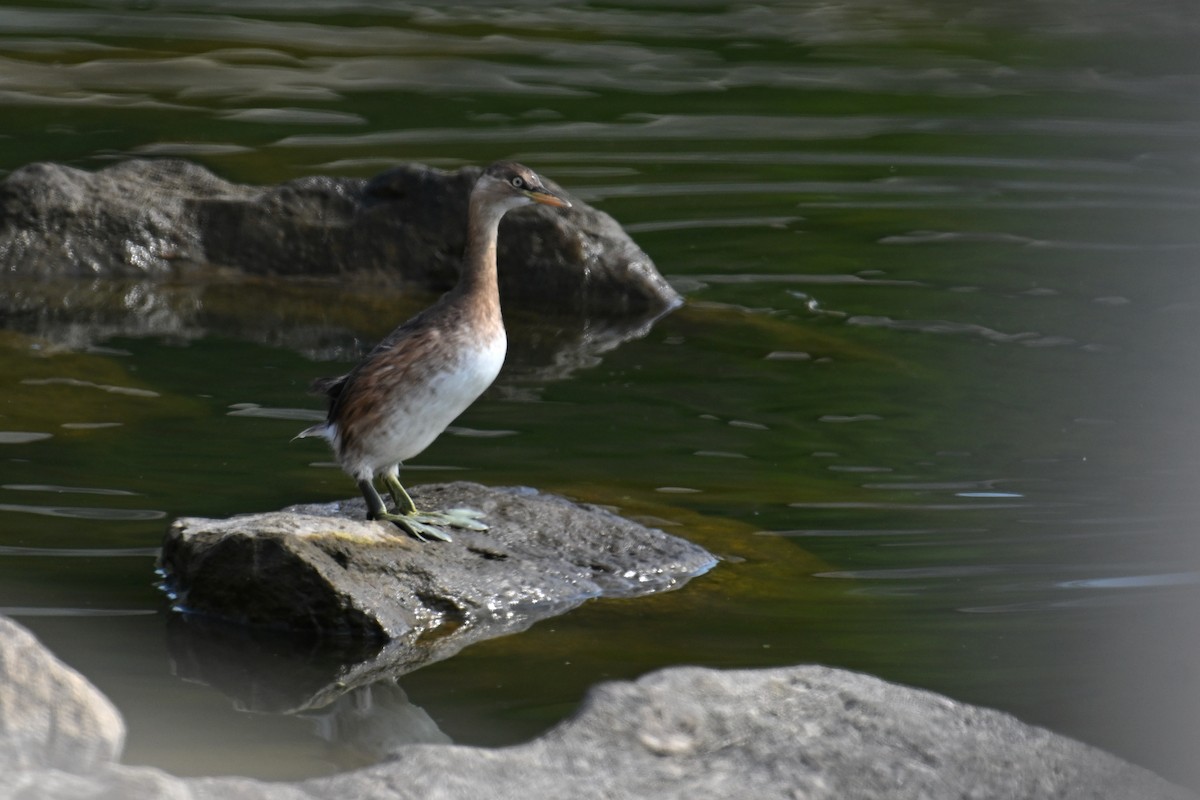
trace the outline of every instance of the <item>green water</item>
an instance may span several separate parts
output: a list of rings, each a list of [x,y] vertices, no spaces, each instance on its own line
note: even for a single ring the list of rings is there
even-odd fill
[[[515,156],[620,220],[689,302],[645,334],[568,371],[553,370],[545,342],[573,322],[510,313],[513,353],[499,384],[412,465],[409,481],[461,479],[532,486],[613,507],[701,543],[726,560],[680,591],[645,599],[597,602],[402,677],[406,696],[455,742],[496,745],[528,739],[571,712],[590,685],[676,664],[757,667],[814,662],[861,670],[1010,712],[1198,786],[1200,655],[1194,623],[1200,577],[1196,339],[1200,152],[1200,20],[1184,5],[1061,4],[842,3],[305,4],[259,2],[29,3],[0,11],[0,170],[47,158],[92,170],[133,155],[188,157],[235,181],[274,183],[309,174],[370,175],[403,160],[447,167]],[[360,285],[181,280],[158,286],[76,283],[34,288],[4,276],[0,432],[48,434],[31,441],[0,433],[0,611],[18,619],[116,701],[130,726],[125,760],[178,772],[296,778],[368,764],[372,746],[314,711],[290,715],[247,713],[218,689],[189,680],[168,645],[166,603],[153,586],[153,554],[171,517],[228,515],[354,494],[319,442],[288,442],[304,421],[277,417],[319,405],[303,391],[431,299]]]

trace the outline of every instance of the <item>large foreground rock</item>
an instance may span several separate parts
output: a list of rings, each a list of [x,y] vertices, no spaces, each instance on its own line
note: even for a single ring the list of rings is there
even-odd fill
[[[30,164],[0,180],[0,261],[9,277],[95,276],[137,278],[169,275],[177,265],[232,267],[250,274],[323,277],[372,276],[443,290],[455,282],[464,245],[468,194],[480,170],[471,166],[450,173],[418,165],[399,166],[370,180],[315,176],[268,188],[229,183],[194,163],[170,159],[125,161],[93,173],[53,163]],[[529,208],[508,215],[501,227],[498,253],[501,295],[507,307],[609,317],[661,313],[681,302],[650,260],[610,216],[574,199],[572,209]]]
[[[453,530],[453,543],[415,541],[390,523],[366,521],[362,499],[337,503],[294,506],[279,512],[243,515],[223,520],[183,518],[171,525],[159,562],[178,607],[192,614],[253,626],[345,639],[386,642],[384,663],[377,661],[366,673],[403,671],[456,652],[471,641],[521,630],[539,619],[563,612],[592,597],[638,595],[674,588],[714,565],[715,558],[699,546],[600,509],[527,489],[498,489],[462,482],[415,487],[412,494],[419,507],[434,509],[466,506],[483,512],[490,528],[485,532]],[[337,682],[340,687],[355,683],[342,674]]]
[[[5,617],[0,617],[0,774],[46,768],[76,772],[90,772],[118,758],[124,743],[124,725],[116,708],[83,677],[57,660],[25,629]]]
[[[1196,795],[1096,749],[1022,723],[1002,713],[959,704],[941,696],[891,684],[864,675],[814,666],[753,671],[719,671],[675,667],[635,681],[594,687],[575,716],[527,745],[495,749],[429,744],[401,746],[382,764],[349,773],[296,783],[270,783],[238,778],[177,778],[155,769],[82,759],[75,770],[47,751],[115,753],[121,742],[120,726],[66,727],[53,743],[44,736],[24,735],[19,724],[0,727],[1,797],[44,800],[177,798],[183,800],[439,800],[561,798],[588,800],[740,798],[802,800],[963,800],[1095,800],[1196,800]],[[11,669],[14,653],[28,652],[31,638],[11,622],[0,629],[0,711],[19,698],[33,698],[45,714],[76,719],[106,713],[107,701],[91,686],[50,697],[35,688],[42,682],[65,687],[78,677],[47,653],[40,654],[40,674]]]

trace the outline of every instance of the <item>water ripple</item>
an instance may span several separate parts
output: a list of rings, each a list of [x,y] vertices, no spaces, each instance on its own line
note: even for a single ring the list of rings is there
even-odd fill
[[[880,244],[932,244],[955,243],[1008,244],[1048,249],[1113,252],[1173,252],[1200,249],[1200,242],[1165,242],[1120,243],[1089,241],[1067,241],[1038,239],[1021,235],[998,232],[944,231],[913,231],[908,233],[886,236],[878,240]]]
[[[952,535],[971,535],[985,533],[989,530],[985,528],[915,528],[913,529],[803,529],[758,531],[756,535],[790,538],[847,538],[870,537],[901,537],[923,535],[947,536]]]
[[[996,484],[1006,479],[990,479],[971,481],[939,481],[889,482],[863,484],[863,488],[872,489],[907,491],[953,491],[963,496],[1020,496],[1007,493],[988,494],[993,491]]]
[[[208,142],[173,142],[166,141],[147,144],[131,148],[129,152],[135,155],[144,156],[181,156],[196,157],[239,154],[252,152],[252,148],[243,145],[227,144]]]
[[[817,573],[813,577],[840,579],[869,580],[905,580],[935,578],[942,579],[970,578],[1012,572],[1014,568],[1002,565],[962,565],[960,566],[901,568],[865,570],[852,570]]]
[[[144,509],[127,509],[43,506],[19,504],[0,504],[0,512],[8,512],[25,513],[46,516],[79,519],[117,521],[142,521],[163,519],[168,515],[163,511]]]
[[[912,280],[867,278],[851,274],[791,274],[769,273],[743,273],[725,274],[689,274],[686,278],[705,284],[740,285],[755,285],[779,283],[792,284],[886,286],[924,286],[921,282]]]
[[[1059,588],[1072,589],[1121,589],[1189,586],[1200,585],[1200,573],[1189,572],[1185,573],[1175,573],[1125,576],[1076,580],[1068,581],[1057,584]]]
[[[785,227],[801,220],[801,217],[789,216],[761,217],[686,219],[626,224],[624,228],[629,233],[638,233],[700,229],[762,227]]]
[[[478,429],[461,426],[452,425],[446,428],[446,431],[452,435],[467,438],[499,438],[518,435],[520,433],[516,430],[498,429]]]
[[[824,501],[822,502],[793,502],[787,505],[791,508],[817,510],[870,509],[900,511],[975,511],[984,510],[1065,507],[1078,504],[1068,503],[996,503],[912,503],[849,501]]]
[[[23,444],[52,438],[53,434],[41,432],[19,431],[0,431],[0,444]]]
[[[897,152],[879,153],[861,151],[833,152],[783,150],[758,150],[750,152],[690,149],[670,152],[622,150],[619,154],[596,151],[569,152],[559,151],[542,151],[537,154],[542,163],[567,162],[638,164],[658,165],[662,164],[737,165],[776,167],[787,165],[802,166],[847,166],[941,168],[960,169],[974,174],[981,170],[1098,173],[1102,174],[1141,175],[1145,171],[1126,161],[1107,161],[1099,159],[1065,158],[1010,157],[1001,155],[971,156]]]
[[[692,455],[703,457],[727,458],[740,459],[745,459],[749,457],[745,454],[733,451],[711,450],[697,450]]]
[[[298,108],[247,108],[220,113],[221,118],[232,121],[264,124],[300,126],[305,125],[363,125],[367,123],[367,119],[359,114]]]
[[[836,414],[827,414],[819,416],[817,422],[841,424],[863,422],[880,421],[883,419],[880,415],[866,413],[852,415]]]
[[[11,617],[115,617],[156,615],[157,611],[153,609],[117,609],[66,607],[38,607],[16,606],[0,606],[0,615]]]
[[[271,407],[266,407],[253,403],[237,403],[230,406],[231,411],[226,412],[228,416],[248,417],[307,422],[320,422],[325,420],[327,415],[325,411],[314,409]]]
[[[323,150],[425,143],[509,142],[523,146],[531,142],[598,141],[743,140],[778,139],[808,141],[824,139],[863,138],[920,127],[921,120],[915,119],[876,117],[833,118],[828,117],[725,115],[642,115],[612,123],[573,121],[480,129],[446,128],[405,129],[350,135],[308,134],[285,137],[273,143],[278,147],[310,147]]]
[[[125,490],[101,488],[81,487],[35,484],[3,484],[0,488],[15,491],[30,491],[60,493],[69,493],[90,494],[114,496],[135,496],[140,493]]]
[[[24,379],[20,382],[25,385],[37,386],[60,385],[79,387],[93,388],[109,393],[148,398],[159,397],[159,393],[147,389],[101,384],[86,380],[67,377],[55,377],[57,378]]]
[[[938,320],[900,320],[884,316],[861,315],[848,318],[845,322],[850,325],[885,328],[901,331],[911,331],[927,333],[976,336],[996,343],[1014,343],[1029,347],[1045,347],[1075,345],[1077,341],[1068,337],[1045,335],[1034,332],[1025,332],[1010,334],[1001,332],[978,324]]]
[[[1089,610],[1120,607],[1124,603],[1110,596],[1093,596],[1066,600],[1037,600],[993,605],[961,607],[957,609],[960,613],[977,614],[1042,613],[1049,611]]]
[[[157,557],[160,551],[158,547],[124,548],[58,548],[15,546],[0,545],[0,556],[21,557],[72,557],[95,558],[120,557]]]

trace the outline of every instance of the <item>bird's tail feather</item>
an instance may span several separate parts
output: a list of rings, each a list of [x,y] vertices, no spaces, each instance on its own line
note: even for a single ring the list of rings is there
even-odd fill
[[[331,439],[331,432],[328,422],[321,422],[305,429],[293,437],[292,441],[303,438],[318,437],[327,439]]]

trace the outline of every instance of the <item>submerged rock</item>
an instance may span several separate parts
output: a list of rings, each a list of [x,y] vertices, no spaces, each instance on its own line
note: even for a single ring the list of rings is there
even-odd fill
[[[329,777],[291,783],[235,778],[178,778],[156,769],[86,759],[75,772],[44,748],[115,755],[121,737],[73,725],[59,732],[57,745],[45,737],[23,735],[19,725],[0,725],[0,764],[15,765],[0,771],[0,796],[59,800],[105,797],[139,800],[168,797],[195,800],[376,800],[561,797],[589,800],[636,798],[737,798],[829,800],[1008,798],[1027,800],[1126,800],[1197,800],[1197,795],[1103,752],[991,710],[961,704],[932,693],[891,684],[869,676],[817,666],[719,672],[700,668],[671,668],[628,682],[602,684],[592,689],[575,716],[527,744],[495,749],[442,744],[440,733],[419,717],[406,725],[422,743],[398,745],[376,766]],[[0,636],[0,689],[5,699],[19,697],[62,719],[83,718],[103,696],[89,685],[84,693],[67,687],[80,679],[43,649],[37,672],[10,668],[15,658],[40,645],[14,623],[5,623]]]
[[[453,543],[419,543],[389,523],[366,521],[363,501],[295,506],[277,512],[244,515],[222,520],[183,518],[171,525],[159,562],[179,606],[190,613],[250,625],[319,635],[403,643],[407,657],[421,662],[455,652],[467,642],[524,628],[535,620],[565,611],[592,597],[637,595],[674,588],[716,563],[712,555],[692,543],[624,519],[597,507],[585,506],[529,489],[493,489],[469,482],[415,487],[412,494],[418,506],[434,509],[463,505],[484,512],[488,531],[453,530]]]
[[[480,170],[470,166],[450,173],[418,165],[403,165],[371,179],[307,177],[270,188],[229,183],[200,166],[182,160],[128,160],[93,173],[53,163],[30,164],[0,180],[0,259],[10,277],[90,276],[139,278],[169,275],[178,264],[231,267],[249,274],[322,277],[373,276],[443,290],[454,284],[464,244],[468,194]],[[656,270],[651,260],[610,216],[573,198],[572,209],[531,208],[508,215],[501,227],[498,255],[501,296],[508,307],[612,317],[660,313],[679,304],[681,299]]]

